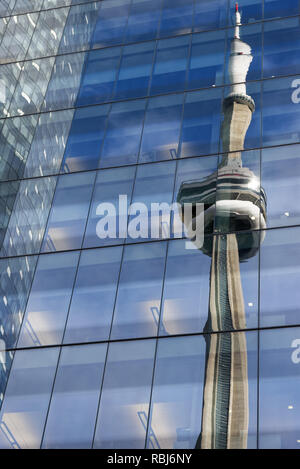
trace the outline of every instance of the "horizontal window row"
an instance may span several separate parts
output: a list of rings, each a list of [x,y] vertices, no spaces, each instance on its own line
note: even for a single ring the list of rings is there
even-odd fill
[[[155,97],[147,100],[136,100],[60,111],[0,120],[0,146],[1,150],[0,171],[0,180],[25,178],[93,169],[167,160],[173,160],[178,158],[214,154],[227,151],[226,139],[222,142],[221,128],[222,114],[222,99],[229,94],[230,88],[224,88]],[[256,106],[244,139],[239,145],[241,150],[268,146],[296,143],[300,141],[298,125],[300,79],[298,75],[290,78],[267,80],[261,83],[252,83],[247,85],[247,92],[254,99]]]
[[[216,236],[212,239],[206,238],[201,249],[190,249],[185,240],[176,240],[92,249],[35,256],[21,257],[0,260],[1,277],[0,290],[1,339],[9,349],[112,340],[216,331],[265,327],[299,325],[299,291],[300,269],[298,261],[300,252],[299,227],[260,232],[261,239],[245,233],[236,235]],[[217,277],[221,285],[228,281],[228,274],[220,267],[213,271],[216,252],[218,257],[227,256],[228,262],[232,262],[231,281],[237,282],[242,292],[242,301],[238,303],[239,326],[208,321],[213,298],[209,302],[209,290]],[[259,241],[261,245],[259,259]]]
[[[37,448],[78,448],[135,449],[139,448],[162,449],[221,448],[231,447],[258,448],[296,449],[299,445],[299,420],[297,410],[299,403],[299,328],[260,331],[259,344],[256,332],[238,333],[159,339],[157,346],[155,340],[142,340],[118,343],[88,345],[15,352],[0,415],[0,447],[20,449]],[[219,374],[208,373],[211,366],[219,369]],[[230,415],[236,416],[234,428],[230,426]],[[241,361],[246,373],[240,374],[239,369]],[[211,428],[215,429],[213,433],[214,439],[212,444]]]
[[[111,101],[217,86],[232,83],[228,71],[230,52],[230,43],[234,34],[234,30],[211,32],[137,44],[45,58],[0,65],[0,117],[28,114],[43,111],[83,106]],[[264,36],[262,36],[260,24],[242,26],[241,38],[251,46],[253,58],[247,76],[247,81],[299,73],[300,67],[296,59],[300,49],[299,18],[290,18],[284,20],[268,22],[264,26]],[[55,41],[56,33],[47,38],[42,27],[39,33],[44,35],[44,39],[33,39],[29,49],[35,49],[45,42],[48,48]],[[2,44],[5,49],[7,44],[14,49],[10,37],[6,31]],[[23,46],[27,43],[13,31],[14,39]],[[262,40],[264,45],[262,54]],[[26,30],[31,29],[25,25]],[[30,57],[35,56],[35,51]]]
[[[3,0],[0,7],[0,16],[16,15],[41,11],[41,17],[50,18],[54,11],[46,11],[44,16],[44,10],[65,6],[71,6],[67,27],[77,25],[76,20],[81,28],[84,21],[83,17],[79,19],[79,13],[83,15],[94,8],[95,12],[89,19],[92,28],[87,39],[93,45],[103,44],[108,45],[116,43],[128,42],[167,36],[183,34],[187,32],[215,29],[226,26],[231,26],[235,7],[235,0],[104,0],[96,2],[86,0]],[[284,2],[277,0],[240,0],[239,4],[242,14],[244,23],[249,23],[266,19],[297,15],[300,14],[299,4],[297,0],[288,0]],[[59,8],[57,13],[64,17],[63,9]],[[47,21],[43,28],[48,28]],[[75,31],[73,36],[77,35],[79,31]]]

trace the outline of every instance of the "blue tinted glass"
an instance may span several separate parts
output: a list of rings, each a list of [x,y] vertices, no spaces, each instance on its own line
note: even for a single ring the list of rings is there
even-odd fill
[[[234,81],[239,82],[260,79],[262,74],[262,28],[261,24],[257,24],[253,25],[247,25],[240,28],[240,36],[241,40],[250,46],[251,50],[252,59],[248,70],[246,75],[246,77],[244,73],[239,73]],[[232,83],[232,80],[229,75],[228,65],[231,52],[231,43],[234,36],[234,29],[229,29],[227,33],[228,35],[227,43],[226,64],[226,83]]]
[[[106,340],[109,335],[111,323],[121,259],[122,251],[121,247],[82,251],[72,299],[64,340],[65,343],[70,343],[91,342],[99,340]],[[88,303],[88,310],[86,307]]]
[[[89,49],[91,37],[97,20],[99,10],[101,6],[101,2],[93,2],[86,5],[71,6],[59,48],[59,53],[63,53],[79,51]]]
[[[145,445],[146,430],[147,424],[152,376],[153,372],[153,361],[155,346],[155,340],[145,340],[110,344],[105,372],[94,445],[95,448],[116,449],[143,449]]]
[[[131,338],[151,336],[156,335],[158,329],[162,288],[166,250],[166,243],[146,243],[140,245],[126,246],[124,254],[114,314],[111,336],[112,339]]]
[[[140,157],[140,162],[152,161],[156,161],[168,159],[176,159],[178,155],[178,149],[182,116],[183,95],[172,95],[174,96],[161,97],[150,99],[146,115],[141,146]]]
[[[270,230],[265,232],[265,239],[261,248],[261,304],[260,311],[261,317],[260,322],[261,326],[270,326],[299,324],[299,310],[300,292],[298,287],[300,278],[299,253],[300,246],[299,241],[299,228],[286,228],[277,230]]]
[[[34,273],[37,257],[35,256],[30,256],[26,257],[18,257],[0,260],[0,293],[2,300],[0,303],[0,318],[2,327],[0,329],[0,339],[4,341],[7,349],[14,347],[18,336],[24,313]],[[0,395],[3,390],[1,388],[1,380],[0,383]]]
[[[234,19],[235,11],[235,6],[238,2],[239,10],[242,16],[242,24],[258,21],[262,18],[262,0],[240,0],[236,3],[236,0],[229,0],[229,17],[228,21],[229,25],[234,24],[235,18]]]
[[[223,85],[224,65],[224,55],[225,51],[224,49],[225,33],[222,31],[203,34],[194,35],[192,39],[192,45],[190,62],[188,80],[188,89],[212,86],[213,85]]]
[[[7,16],[11,14],[13,10],[16,0],[4,0],[1,2],[0,9],[0,13],[1,17]]]
[[[194,448],[201,429],[201,420],[203,400],[205,362],[205,342],[204,337],[180,337],[182,338],[163,339],[159,341],[156,359],[156,363],[149,428],[147,439],[147,448],[151,449],[166,448]],[[164,427],[159,423],[163,415]]]
[[[148,427],[147,448],[152,449],[160,449],[213,448],[225,448],[240,444],[242,438],[244,447],[255,448],[257,441],[257,342],[256,333],[247,333],[220,334],[209,336],[180,337],[159,340],[156,358],[156,364],[152,397],[151,420]],[[224,441],[224,424],[229,420],[228,409],[230,414],[234,413],[239,419],[239,425],[237,430],[231,429],[230,434],[232,443]],[[247,370],[245,374],[239,373],[241,360]],[[229,362],[232,366],[232,373],[225,372]],[[241,412],[245,412],[247,416],[244,421],[240,420]],[[218,370],[217,375],[209,370]],[[229,379],[229,386],[224,385]],[[219,412],[212,412],[212,408]],[[229,388],[231,393],[229,397]]]
[[[163,5],[162,15],[160,25],[160,37],[174,35],[183,34],[191,32],[192,27],[193,23],[193,0],[164,0]]]
[[[95,176],[95,172],[89,172],[77,174],[60,176],[57,185],[49,220],[42,247],[43,252],[80,248],[85,228]]]
[[[56,59],[51,78],[43,105],[43,110],[49,110],[69,108],[74,106],[80,85],[81,77],[84,65],[85,53],[80,53],[78,54],[72,54],[64,56],[57,56]]]
[[[58,173],[60,168],[61,162],[63,156],[74,111],[72,110],[66,110],[50,113],[40,114],[34,137],[28,156],[24,173],[25,177],[41,176]]]
[[[298,115],[300,111],[299,104],[299,95],[300,77],[293,78],[277,79],[263,82],[263,106],[262,110],[263,126],[263,145],[274,145],[286,143],[294,143],[298,141],[300,135],[298,122],[299,118]]]
[[[186,73],[188,60],[188,56],[190,40],[190,36],[184,36],[186,37],[163,40],[159,41],[158,43],[154,67],[151,84],[151,94],[158,94],[167,92],[184,90],[186,81]]]
[[[132,201],[134,204],[130,213],[128,230],[129,234],[128,238],[128,242],[138,241],[148,239],[162,239],[169,237],[168,230],[170,223],[170,214],[157,205],[152,208],[151,204],[171,204],[173,199],[174,180],[176,165],[175,161],[171,162],[166,162],[158,164],[142,165],[138,167],[136,177]],[[164,212],[163,217],[161,212]]]
[[[128,207],[131,201],[131,197],[134,179],[136,170],[135,167],[127,167],[109,170],[99,171],[97,176],[93,198],[83,247],[91,247],[107,245],[119,244],[123,242],[126,235],[122,230],[122,225],[125,226],[125,232],[127,225],[127,213]],[[114,238],[108,236],[111,229],[116,234]],[[120,195],[128,197],[126,200],[120,202],[119,197]],[[110,204],[101,208],[101,205],[98,209],[99,204]]]
[[[130,42],[156,38],[161,12],[162,0],[133,0],[131,6],[127,27],[125,39],[125,42]]]
[[[130,45],[123,48],[122,56],[120,64],[120,68],[114,96],[115,99],[145,96],[148,94],[148,88],[150,76],[152,68],[153,56],[155,42],[135,45]]]
[[[70,253],[62,253],[50,255],[40,256],[34,278],[18,343],[18,347],[29,347],[58,344],[61,343],[72,291],[79,255],[78,251]]]
[[[97,168],[103,139],[105,131],[107,115],[110,106],[106,105],[102,106],[89,107],[81,109],[77,109],[74,115],[67,143],[62,165],[61,171],[66,173],[75,171],[93,169]]]
[[[107,101],[112,95],[118,67],[120,59],[120,48],[111,48],[95,51],[91,51],[88,55],[77,101],[77,106],[99,103]]]
[[[281,0],[264,0],[264,18],[279,18],[285,16],[298,15],[300,12],[299,0],[285,0],[284,2]]]
[[[264,52],[263,71],[264,77],[270,77],[295,74],[300,72],[300,66],[298,62],[300,47],[300,42],[299,17],[278,21],[273,21],[264,24]]]
[[[194,21],[194,31],[199,31],[212,29],[216,29],[220,27],[225,26],[227,22],[227,0],[195,0]]]
[[[299,145],[290,145],[288,146],[266,149],[262,150],[262,185],[267,195],[267,224],[271,227],[275,227],[300,224],[299,200],[300,194],[300,163],[299,154],[300,150]]]
[[[259,448],[276,449],[299,449],[299,433],[300,429],[299,422],[298,409],[300,404],[299,395],[300,377],[299,373],[300,351],[300,328],[288,328],[284,329],[260,331],[260,384],[259,388],[260,392],[259,403]]]
[[[0,413],[1,425],[3,430],[0,434],[0,448],[13,449],[38,449],[40,446],[54,379],[58,355],[58,348],[26,350],[16,352],[8,383],[6,390],[5,399]]]
[[[220,129],[221,90],[206,90],[187,94],[184,110],[184,116],[182,134],[181,153],[181,157],[194,156],[218,152]]]
[[[200,250],[186,249],[186,242],[178,240],[169,243],[168,256],[164,285],[164,289],[160,327],[160,335],[168,335],[184,333],[192,333],[198,331],[202,332],[208,316],[209,292],[209,277],[211,261],[209,257],[204,255]]]
[[[111,44],[122,43],[124,36],[127,23],[131,0],[105,0],[101,2],[101,7],[92,40],[91,42],[92,48],[96,48]]]
[[[137,162],[140,145],[141,135],[146,103],[144,100],[139,100],[120,103],[116,103],[112,105],[110,113],[104,142],[100,162],[100,167],[105,167],[129,164]]]
[[[106,352],[106,344],[97,344],[78,347],[69,347],[63,348],[60,359],[55,381],[42,447],[46,449],[49,448],[70,448],[74,449],[85,448],[91,448],[103,371]]]

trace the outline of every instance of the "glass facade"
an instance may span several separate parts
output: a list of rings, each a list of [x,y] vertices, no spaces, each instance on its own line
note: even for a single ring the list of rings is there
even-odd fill
[[[300,195],[300,87],[300,2],[295,0],[240,0],[237,11],[233,0],[4,0],[0,2],[0,448],[105,448],[109,449],[300,448],[299,378],[300,374],[300,215],[298,199]],[[174,236],[169,231],[173,215],[151,205],[163,203],[177,205],[203,203],[203,241],[200,247],[191,241],[184,212],[185,233]],[[120,236],[100,236],[102,216],[113,208],[105,223]],[[131,227],[144,236],[128,236]]]

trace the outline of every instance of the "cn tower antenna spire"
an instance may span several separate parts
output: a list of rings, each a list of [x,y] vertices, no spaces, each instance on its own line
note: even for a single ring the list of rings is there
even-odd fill
[[[240,34],[239,29],[241,25],[241,15],[239,11],[238,4],[237,2],[235,5],[235,38],[240,39]]]

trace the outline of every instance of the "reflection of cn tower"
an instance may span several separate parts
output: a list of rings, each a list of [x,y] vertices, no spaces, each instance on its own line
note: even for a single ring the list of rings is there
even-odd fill
[[[264,191],[260,187],[259,181],[250,169],[242,166],[241,150],[244,146],[244,141],[255,107],[253,99],[246,94],[246,77],[252,58],[250,46],[241,40],[239,33],[241,17],[236,3],[235,35],[231,45],[231,52],[228,70],[232,89],[223,102],[224,119],[221,131],[224,154],[217,172],[201,181],[189,181],[182,183],[178,195],[177,203],[204,203],[204,220],[206,232],[212,232],[215,220],[215,230],[220,233],[230,232],[232,234],[219,234],[213,237],[208,236],[200,249],[211,258],[209,314],[204,332],[242,330],[246,328],[245,312],[239,263],[255,255],[261,241],[259,231],[246,231],[266,227],[266,203]],[[244,332],[231,332],[224,334],[217,334],[206,335],[206,363],[202,421],[202,429],[196,445],[197,448],[247,448],[249,406],[248,399],[248,375],[246,337]],[[186,226],[188,234],[190,225]],[[237,232],[244,230],[243,235]]]

